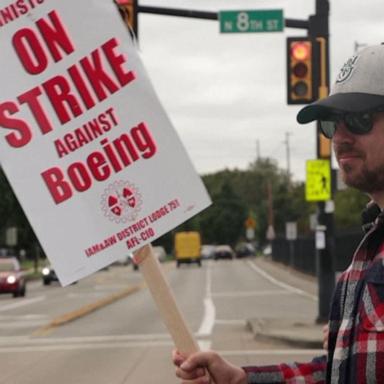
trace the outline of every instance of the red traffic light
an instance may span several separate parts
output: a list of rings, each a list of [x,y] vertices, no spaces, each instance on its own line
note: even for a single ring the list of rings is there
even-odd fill
[[[302,61],[307,59],[310,58],[311,54],[311,43],[308,41],[300,41],[292,43],[291,48],[291,56],[296,60]]]
[[[287,38],[287,96],[288,104],[306,104],[315,100],[317,91],[314,82],[314,62],[313,57],[314,43],[310,38],[304,37],[300,37],[296,38]]]

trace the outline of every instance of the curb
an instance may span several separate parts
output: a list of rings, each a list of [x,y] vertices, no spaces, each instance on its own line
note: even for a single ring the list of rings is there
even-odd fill
[[[305,323],[298,321],[288,320],[262,319],[249,319],[246,323],[246,328],[254,334],[255,339],[267,341],[273,341],[283,343],[293,347],[309,349],[323,349],[322,330],[322,325],[310,323]]]

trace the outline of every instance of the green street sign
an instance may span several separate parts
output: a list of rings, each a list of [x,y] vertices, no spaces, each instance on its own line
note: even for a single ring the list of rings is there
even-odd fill
[[[242,11],[219,11],[220,31],[222,33],[242,33],[265,32],[278,32],[283,31],[284,25],[283,10],[246,10]]]
[[[326,201],[331,199],[331,170],[330,161],[325,159],[318,159],[314,160],[308,160],[306,163],[306,187],[305,189],[306,201],[313,202]]]

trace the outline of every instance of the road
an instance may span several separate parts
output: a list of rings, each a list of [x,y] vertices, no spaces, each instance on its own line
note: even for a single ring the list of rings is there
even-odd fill
[[[133,271],[131,267],[113,266],[107,270],[99,272],[69,287],[63,288],[56,284],[46,287],[39,281],[29,283],[26,297],[14,299],[9,295],[0,295],[0,384],[44,384],[53,382],[57,384],[111,384],[138,383],[143,384],[178,383],[170,359],[173,344],[160,318],[139,271]],[[267,340],[255,340],[254,335],[245,327],[248,318],[277,319],[314,319],[317,308],[313,286],[300,279],[273,275],[270,270],[253,259],[204,261],[202,268],[194,265],[176,268],[174,263],[164,263],[162,267],[173,290],[184,317],[202,349],[212,348],[219,351],[229,360],[238,365],[266,364],[296,360],[306,361],[322,351],[297,349]]]

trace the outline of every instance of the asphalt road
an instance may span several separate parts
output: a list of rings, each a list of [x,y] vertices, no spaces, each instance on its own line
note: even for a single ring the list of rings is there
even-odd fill
[[[0,384],[44,384],[53,382],[57,384],[109,384],[138,383],[142,384],[177,383],[170,360],[173,344],[160,318],[139,271],[133,271],[131,267],[114,266],[105,271],[101,271],[65,289],[56,284],[46,287],[39,281],[29,283],[26,298],[13,298],[9,295],[0,295]],[[317,306],[313,284],[307,284],[306,280],[288,274],[280,275],[252,259],[239,260],[204,261],[202,267],[185,265],[177,269],[174,263],[167,263],[162,266],[184,317],[202,349],[212,348],[219,351],[229,360],[239,365],[266,364],[296,360],[306,361],[321,351],[296,349],[267,340],[258,341],[246,327],[247,319],[256,317],[264,319],[315,319]]]

